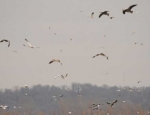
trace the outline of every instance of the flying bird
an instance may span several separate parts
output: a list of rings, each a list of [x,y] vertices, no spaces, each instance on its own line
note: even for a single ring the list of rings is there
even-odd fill
[[[114,17],[110,17],[110,19],[116,18]]]
[[[138,81],[139,84],[141,81]]]
[[[136,6],[137,6],[137,4],[133,4],[135,5],[132,5],[126,9],[123,9],[122,11],[124,15],[126,12],[131,13],[133,13],[133,11],[131,11],[132,8]]]
[[[109,16],[109,12],[108,14],[109,11],[103,11],[105,12],[100,12],[101,14],[100,13],[99,18],[103,15],[105,15]]]
[[[111,105],[111,107],[116,103],[117,103],[118,100],[113,101],[112,103],[110,102],[108,102],[106,103]]]
[[[121,101],[124,103],[125,103],[125,101]]]
[[[1,108],[5,110],[10,108],[7,106],[0,105],[0,109]]]
[[[94,12],[92,12],[91,17],[92,18],[93,18]]]
[[[10,45],[10,41],[5,39],[1,40],[0,42],[8,42],[8,48]]]
[[[106,57],[107,61],[108,60],[108,56],[107,56],[103,53],[99,53],[101,54],[97,54],[94,56],[92,57],[94,58],[100,55]]]
[[[32,49],[36,48],[40,48],[32,45],[31,44],[26,38],[25,40],[27,43],[29,48],[34,48]],[[27,47],[26,46],[26,45],[23,44],[23,46]]]
[[[63,97],[63,95],[59,95],[59,97]]]
[[[67,73],[65,76],[63,75],[60,76],[64,79],[67,79],[65,78],[69,75]]]
[[[131,88],[129,88],[128,91],[133,91],[133,89]]]
[[[50,61],[49,64],[54,63],[52,62],[57,62],[61,63],[62,66],[62,64],[60,60],[54,59]]]

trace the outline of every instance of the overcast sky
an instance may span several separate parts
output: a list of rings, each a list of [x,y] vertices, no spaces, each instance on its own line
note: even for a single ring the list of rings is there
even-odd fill
[[[23,86],[26,84],[30,86],[39,84],[46,85],[69,85],[74,82],[95,84],[100,86],[104,84],[122,86],[126,85],[133,86],[149,86],[150,78],[150,13],[149,0],[76,0],[0,0],[0,40],[4,39],[8,39],[11,43],[9,48],[7,47],[7,43],[0,43],[0,88],[11,88],[14,86]],[[131,4],[138,4],[138,6],[133,8],[133,14],[128,13],[124,15],[122,13],[122,9],[128,8]],[[116,17],[112,20],[105,16],[98,18],[99,12],[106,11],[104,10],[110,11],[110,16]],[[22,45],[26,44],[25,38],[29,40],[33,45],[41,47],[36,49],[31,49]],[[104,57],[100,56],[93,59],[92,56],[98,53],[104,53],[109,57],[109,61]],[[48,64],[51,59],[60,59],[63,63],[62,67],[59,63]],[[66,81],[60,78],[54,79],[54,76],[68,74]],[[94,18],[90,18],[91,12],[94,12]],[[18,53],[12,52],[14,49]],[[137,82],[139,81],[143,81],[139,84]],[[72,38],[72,41],[69,39]]]

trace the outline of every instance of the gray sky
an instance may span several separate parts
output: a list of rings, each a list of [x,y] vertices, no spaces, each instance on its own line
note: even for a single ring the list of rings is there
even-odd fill
[[[124,86],[124,85],[135,86],[149,86],[150,78],[150,31],[150,13],[149,0],[76,0],[4,0],[0,0],[0,33],[1,39],[7,39],[11,41],[11,45],[8,49],[7,43],[0,43],[0,71],[1,75],[0,88],[11,88],[14,86],[22,86],[26,84],[30,86],[38,84],[47,85],[69,85],[73,82],[86,83],[90,83],[98,85],[104,85],[102,84]],[[122,9],[124,9],[135,3],[139,5],[133,9],[134,13],[132,14],[127,13],[126,15],[122,15]],[[111,20],[106,16],[98,17],[100,12],[105,10],[110,11],[110,15],[116,18]],[[33,45],[41,47],[36,49],[32,49],[22,46],[26,44],[25,39],[26,37]],[[98,53],[104,53],[109,56],[109,60],[100,56],[93,59],[92,56]],[[62,67],[59,63],[48,64],[51,59],[60,59],[63,63]],[[68,78],[64,80],[60,78],[54,79],[55,76],[68,73]],[[94,12],[94,18],[90,18],[91,12]],[[142,81],[141,84],[137,84],[138,80]],[[16,49],[17,53],[11,52]],[[73,41],[69,41],[71,37]],[[135,31],[135,34],[131,34]],[[138,44],[134,44],[136,41]]]

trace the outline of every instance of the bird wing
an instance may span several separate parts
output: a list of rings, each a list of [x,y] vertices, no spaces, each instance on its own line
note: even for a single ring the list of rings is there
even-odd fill
[[[95,56],[91,57],[94,58],[95,58]]]
[[[29,44],[27,45],[32,46],[28,40],[26,38],[25,41]]]
[[[112,104],[116,103],[118,100],[115,100]]]
[[[130,10],[134,7],[138,5],[136,4],[132,5],[128,8]]]
[[[107,14],[109,11],[104,11],[103,13]]]
[[[2,40],[1,41],[1,42],[5,42],[3,41],[8,42],[8,40],[4,39]]]
[[[108,57],[106,57],[107,59],[108,61]]]
[[[103,11],[99,16],[99,19],[104,13]]]
[[[61,76],[64,80],[65,77],[62,75]]]
[[[10,45],[10,41],[8,41],[8,48]]]
[[[107,56],[103,53],[100,53],[99,55],[103,56]]]
[[[50,64],[54,62],[54,61],[53,60],[48,63]]]
[[[118,100],[115,100],[111,105],[111,107],[115,104]]]
[[[68,75],[67,73],[65,77],[69,76]]]
[[[94,56],[92,57],[95,58],[95,57],[100,55],[101,54],[97,54]]]

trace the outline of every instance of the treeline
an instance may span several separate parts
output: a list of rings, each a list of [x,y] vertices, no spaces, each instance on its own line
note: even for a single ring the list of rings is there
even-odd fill
[[[121,107],[131,108],[135,110],[135,109],[140,108],[146,111],[148,111],[150,106],[150,87],[142,87],[138,88],[136,87],[132,87],[133,91],[128,91],[129,87],[110,87],[106,85],[104,85],[100,87],[93,85],[89,84],[85,84],[73,83],[70,87],[68,86],[63,86],[59,87],[46,85],[47,86],[38,85],[31,87],[15,87],[11,89],[0,90],[0,105],[6,105],[10,107],[8,108],[10,109],[4,111],[8,111],[8,112],[13,111],[21,113],[26,113],[30,114],[42,112],[45,113],[58,114],[67,112],[71,111],[72,112],[79,112],[79,113],[85,110],[92,109],[92,105],[93,103],[98,104],[105,104],[100,107],[100,110],[105,110],[110,107],[107,103],[107,102],[111,102],[115,100],[119,101],[114,105],[113,109],[117,110],[115,111],[120,111]],[[4,110],[0,109],[0,112],[3,112]],[[125,103],[122,102],[125,101]]]

